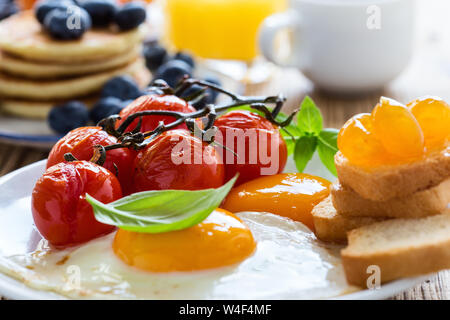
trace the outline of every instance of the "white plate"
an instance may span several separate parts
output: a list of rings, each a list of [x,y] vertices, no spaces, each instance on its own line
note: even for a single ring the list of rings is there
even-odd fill
[[[40,161],[15,171],[1,178],[0,179],[0,218],[2,222],[0,225],[0,242],[5,243],[14,243],[14,245],[19,246],[24,250],[35,247],[36,243],[40,240],[40,236],[35,230],[29,219],[24,221],[20,226],[20,230],[15,230],[8,227],[7,219],[2,219],[6,213],[14,211],[19,216],[24,216],[18,212],[26,212],[25,216],[31,215],[30,205],[29,201],[20,201],[20,199],[28,200],[35,183],[35,182],[45,170],[45,160]],[[20,282],[14,279],[0,273],[0,295],[14,299],[66,299],[59,295],[43,291],[32,289]],[[400,280],[381,286],[381,288],[376,290],[366,290],[339,297],[339,299],[380,299],[387,298],[406,290],[428,279],[430,276],[420,277]],[[335,179],[323,168],[316,155],[306,169],[308,172],[323,176],[331,180]],[[25,232],[29,234],[29,241],[18,243],[9,240],[14,238],[17,233],[22,233]],[[295,165],[289,163],[287,169],[295,171]]]

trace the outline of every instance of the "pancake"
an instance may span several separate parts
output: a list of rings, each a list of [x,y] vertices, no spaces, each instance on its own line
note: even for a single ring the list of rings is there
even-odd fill
[[[141,27],[125,32],[120,32],[116,29],[94,29],[86,32],[80,40],[68,41],[58,41],[53,39],[42,30],[41,26],[34,16],[33,11],[24,11],[8,18],[0,22],[0,50],[16,55],[28,60],[59,62],[80,62],[93,61],[114,56],[125,53],[143,41],[146,26],[144,23]]]
[[[35,79],[48,79],[89,74],[117,68],[125,65],[137,59],[141,52],[141,46],[139,45],[131,50],[108,59],[103,59],[96,61],[81,63],[66,63],[66,64],[59,62],[55,63],[45,62],[40,62],[25,60],[16,56],[0,51],[0,70],[12,75]]]
[[[46,119],[51,109],[56,105],[62,104],[67,101],[59,100],[61,101],[41,101],[41,102],[21,100],[2,100],[0,103],[0,109],[6,114],[15,116],[23,118],[40,119]],[[93,106],[96,102],[98,100],[98,96],[93,96],[74,100],[80,101],[86,104],[89,108]]]
[[[62,99],[70,99],[76,97],[85,96],[101,89],[108,80],[116,76],[123,74],[132,74],[141,69],[145,69],[143,58],[139,58],[125,66],[104,72],[73,78],[54,80],[50,80],[40,81],[14,77],[9,75],[0,73],[0,96],[4,98],[18,98],[22,99],[42,101]]]
[[[55,106],[63,103],[68,100],[40,101],[31,101],[16,99],[2,99],[0,102],[0,110],[6,114],[24,118],[46,119],[51,109]],[[150,73],[145,69],[140,69],[131,74],[141,88],[145,88],[148,84],[150,80]],[[99,93],[83,98],[76,98],[70,99],[81,101],[85,103],[89,107],[93,106],[97,101],[99,97]]]

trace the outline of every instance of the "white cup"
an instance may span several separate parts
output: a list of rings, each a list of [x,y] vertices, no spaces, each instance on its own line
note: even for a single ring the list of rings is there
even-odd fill
[[[387,83],[401,73],[408,64],[413,50],[414,18],[414,0],[291,0],[289,11],[270,16],[264,22],[261,28],[259,42],[262,53],[269,60],[279,65],[299,68],[317,87],[330,91],[345,93],[355,93],[380,89]],[[291,29],[292,39],[290,54],[286,61],[279,61],[274,44],[274,38],[282,29]]]

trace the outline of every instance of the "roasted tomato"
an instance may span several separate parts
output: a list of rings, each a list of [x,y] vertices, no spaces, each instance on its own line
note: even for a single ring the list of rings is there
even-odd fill
[[[203,142],[199,139],[193,136],[186,130],[179,129],[165,132],[160,135],[152,141],[142,150],[138,154],[135,160],[134,185],[136,191],[174,189],[195,190],[220,187],[224,182],[224,168],[220,157],[215,148]]]
[[[86,193],[104,203],[112,202],[122,197],[121,187],[117,178],[107,169],[88,161],[76,161],[67,163],[60,163],[49,168],[37,182],[32,193],[32,212],[35,224],[41,234],[51,244],[57,247],[65,247],[82,243],[112,231],[115,227],[100,223],[95,219],[92,208],[85,199]]]
[[[287,159],[287,146],[278,129],[266,119],[256,114],[246,111],[236,110],[238,111],[232,111],[218,118],[215,123],[220,131],[220,135],[216,135],[216,141],[228,148],[230,150],[223,149],[223,157],[225,165],[225,180],[227,181],[238,173],[240,174],[236,185],[238,185],[263,175],[272,175],[282,172],[285,166]]]
[[[93,146],[98,145],[106,146],[117,143],[117,139],[101,129],[100,127],[81,127],[70,132],[56,143],[49,155],[47,163],[47,168],[64,161],[64,154],[71,153],[79,160],[90,160],[93,154]],[[126,196],[131,193],[132,181],[132,166],[136,153],[126,148],[121,148],[107,151],[106,161],[103,166],[110,171],[115,174],[117,166],[118,176],[123,192]]]
[[[117,125],[119,126],[127,117],[137,112],[146,111],[157,110],[172,111],[186,113],[196,112],[196,110],[185,101],[173,95],[146,95],[137,99],[125,108],[119,114],[121,118]],[[166,125],[176,120],[174,117],[161,115],[143,117],[142,121],[141,132],[153,131],[158,125],[160,121],[163,121]],[[130,124],[125,131],[130,131],[134,129],[138,123],[138,118]],[[187,128],[185,124],[182,124],[175,129],[185,129]]]

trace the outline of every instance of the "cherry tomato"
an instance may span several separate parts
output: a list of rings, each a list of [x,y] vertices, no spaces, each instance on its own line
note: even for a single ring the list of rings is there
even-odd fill
[[[238,111],[232,111],[218,118],[215,123],[220,131],[221,135],[216,135],[216,141],[228,148],[223,150],[223,157],[225,165],[225,180],[227,181],[239,172],[239,177],[236,185],[255,179],[262,175],[270,175],[281,173],[286,165],[287,157],[287,146],[278,129],[270,122],[266,119],[256,114],[246,111],[236,110]]]
[[[138,98],[120,112],[121,119],[117,124],[118,126],[129,116],[137,112],[143,111],[158,110],[172,111],[186,113],[196,112],[196,110],[185,101],[173,95],[148,95]],[[166,125],[176,120],[174,117],[168,116],[156,116],[145,116],[142,120],[141,132],[153,131],[158,125],[160,121],[163,121]],[[138,123],[139,119],[136,119],[125,131],[130,131],[134,129]],[[187,129],[186,124],[182,124],[175,129]]]
[[[194,190],[220,187],[224,182],[224,168],[220,156],[213,147],[193,136],[186,130],[179,129],[165,132],[160,135],[152,141],[142,150],[138,154],[135,160],[134,185],[136,191],[175,189]]]
[[[122,197],[121,187],[118,180],[110,171],[96,164],[86,161],[75,161],[67,163],[60,163],[49,168],[37,182],[32,193],[32,212],[35,224],[41,234],[51,244],[57,247],[71,246],[85,242],[114,230],[113,226],[102,224],[95,219],[92,208],[85,199],[86,193],[104,203],[112,202]]]
[[[93,154],[93,146],[98,145],[106,146],[117,143],[117,139],[101,129],[100,127],[81,127],[70,132],[56,143],[49,155],[47,163],[47,168],[64,161],[64,154],[71,153],[79,160],[90,160]],[[103,166],[110,171],[115,174],[117,166],[118,177],[125,195],[131,194],[132,184],[132,167],[136,152],[126,148],[121,148],[107,151],[106,160]]]

